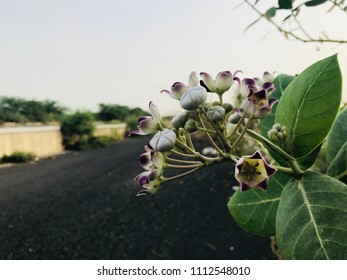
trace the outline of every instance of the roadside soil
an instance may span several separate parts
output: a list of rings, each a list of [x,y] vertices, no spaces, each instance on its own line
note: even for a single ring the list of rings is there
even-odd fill
[[[235,183],[232,172],[233,168],[227,164],[209,167],[183,179],[166,184],[155,196],[135,197],[140,188],[132,179],[142,171],[137,162],[146,141],[143,137],[124,140],[109,147],[85,152],[71,153],[32,163],[0,168],[0,259],[131,259],[156,259],[160,260],[177,259],[274,259],[269,238],[261,237],[244,232],[233,220],[229,213],[226,205],[230,196],[233,192],[232,187]]]

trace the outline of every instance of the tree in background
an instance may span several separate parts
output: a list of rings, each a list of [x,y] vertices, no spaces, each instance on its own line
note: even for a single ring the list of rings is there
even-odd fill
[[[65,113],[66,109],[60,105],[56,101],[52,101],[46,100],[44,101],[28,100],[20,98],[10,97],[0,97],[0,122],[15,122],[19,123],[32,122],[41,122],[46,123],[52,121],[57,121],[61,120]]]
[[[137,107],[135,108],[130,108],[126,106],[114,104],[99,104],[99,110],[97,114],[96,115],[97,119],[101,121],[111,121],[118,120],[126,123],[127,125],[127,132],[132,131],[130,130],[135,130],[137,126],[137,120],[139,115],[149,115],[149,113]]]
[[[259,5],[266,2],[259,0],[242,0],[242,4],[246,4],[252,8],[257,13],[259,17],[248,26],[246,30],[262,19],[266,19],[271,24],[282,34],[288,39],[292,39],[306,43],[324,43],[347,44],[347,38],[330,38],[327,32],[321,31],[319,35],[312,35],[305,27],[302,20],[307,11],[307,9],[324,5],[327,7],[327,14],[333,10],[337,10],[347,15],[347,5],[346,0],[304,0],[300,1],[288,0],[278,0],[276,5],[272,5],[270,1],[266,1],[267,10],[263,12]],[[279,10],[284,17],[279,20]]]

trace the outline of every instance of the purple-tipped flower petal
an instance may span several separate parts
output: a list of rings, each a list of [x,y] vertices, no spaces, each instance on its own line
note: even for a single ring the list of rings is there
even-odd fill
[[[233,83],[234,82],[232,73],[229,71],[223,71],[218,74],[216,78],[215,83],[216,90],[218,94],[222,94],[230,89],[230,88]]]
[[[160,92],[165,93],[166,93],[176,100],[180,100],[182,95],[188,90],[188,86],[180,82],[175,82],[171,87],[171,91],[167,90],[163,90]]]
[[[223,71],[217,74],[215,81],[208,73],[204,72],[201,72],[200,75],[202,79],[203,84],[207,87],[210,92],[214,92],[220,95],[229,90],[235,80],[240,80],[237,78],[232,76],[234,75],[229,71]],[[233,74],[237,74],[238,71]]]
[[[189,76],[188,82],[188,86],[190,87],[194,87],[199,85],[199,81],[197,73],[194,70]]]
[[[209,74],[205,72],[201,72],[200,75],[204,84],[208,89],[211,92],[216,92],[215,83],[213,79]]]
[[[148,146],[153,150],[155,151],[164,152],[171,150],[174,146],[176,142],[176,135],[173,131],[166,129],[165,130],[157,132],[149,142]]]
[[[236,163],[235,170],[235,177],[238,181],[240,183],[240,187],[241,191],[257,188],[264,190],[266,190],[268,185],[269,177],[274,174],[277,170],[269,165],[258,151],[253,154],[254,155],[248,156],[244,156]]]
[[[160,127],[161,122],[162,118],[161,117],[157,106],[153,104],[152,100],[149,104],[149,111],[151,112],[152,116],[142,116],[138,118],[138,120],[137,124],[138,130],[131,131],[129,135],[129,136],[134,135],[145,135],[157,132]]]

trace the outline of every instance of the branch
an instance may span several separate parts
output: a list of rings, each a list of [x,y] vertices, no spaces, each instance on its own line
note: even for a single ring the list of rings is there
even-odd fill
[[[291,30],[288,30],[283,28],[270,18],[268,17],[260,11],[248,0],[244,0],[244,2],[250,6],[261,18],[264,18],[275,27],[281,33],[287,38],[291,37],[296,40],[306,43],[332,43],[343,44],[347,44],[347,40],[341,40],[325,38],[311,38],[304,30],[301,25],[299,25],[299,29],[304,32],[304,33],[307,37],[307,38],[300,36],[296,34]]]

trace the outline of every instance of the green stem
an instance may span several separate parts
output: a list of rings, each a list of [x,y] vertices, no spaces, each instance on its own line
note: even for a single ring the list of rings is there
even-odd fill
[[[184,160],[171,158],[167,156],[166,155],[166,160],[169,161],[178,163],[187,164],[194,164],[201,163],[201,161],[194,161]]]
[[[187,131],[183,129],[185,135],[188,142],[189,147],[194,150],[195,150],[192,140],[189,133],[187,133]]]
[[[205,128],[199,127],[197,129],[200,131],[210,133],[216,133],[216,131]]]
[[[295,174],[291,168],[281,167],[283,166],[270,165],[275,168],[276,168],[278,172],[284,173],[286,174],[295,175]]]
[[[335,176],[335,178],[339,180],[345,176],[347,175],[347,170],[345,170],[345,171]]]
[[[169,152],[173,152],[172,153],[183,157],[187,157],[196,158],[196,157],[195,155],[183,153],[179,151],[173,149]]]
[[[201,167],[205,165],[206,164],[199,162],[201,163],[189,165],[182,165],[166,164],[165,168],[166,167],[171,168],[186,169],[188,168],[189,169],[197,167]]]
[[[210,132],[206,132],[206,135],[211,145],[217,150],[218,154],[223,155],[224,155],[224,153],[215,142],[209,133]],[[201,117],[201,114],[198,114],[199,121],[201,126],[205,129],[206,129],[206,128]],[[215,133],[216,133],[216,131],[212,131]]]
[[[220,105],[223,105],[223,95],[222,94],[218,94]]]
[[[242,139],[246,132],[247,132],[248,128],[252,121],[252,118],[250,118],[246,124],[242,132],[238,138],[233,144],[231,147],[232,150],[235,149],[235,148],[239,143]]]
[[[240,127],[244,120],[246,116],[244,113],[241,117],[241,118],[234,129],[231,133],[232,134],[228,135],[228,137],[230,140],[232,136],[233,137],[236,133]]]
[[[163,183],[175,180],[181,178],[194,172],[201,168],[202,167],[197,167],[184,173],[182,173],[178,175],[170,177],[163,177]]]

